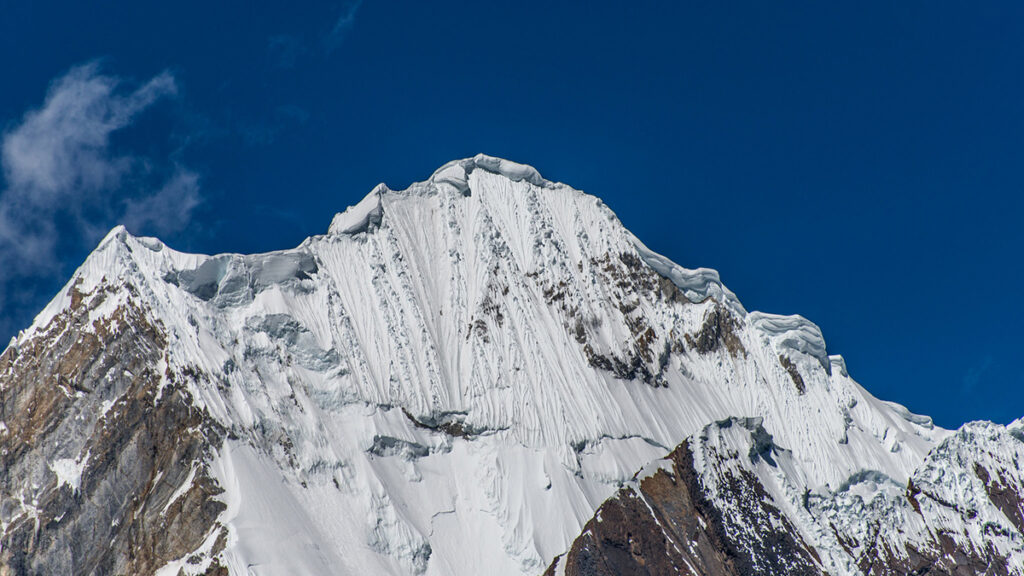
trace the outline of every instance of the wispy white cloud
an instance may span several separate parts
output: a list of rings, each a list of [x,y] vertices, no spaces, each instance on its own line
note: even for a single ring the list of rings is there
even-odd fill
[[[294,68],[298,60],[305,55],[308,49],[306,45],[299,36],[284,34],[280,34],[271,37],[268,42],[267,51],[269,57],[272,64],[282,68]]]
[[[986,354],[979,362],[969,368],[962,379],[961,392],[965,394],[971,394],[975,393],[984,376],[994,364],[994,357],[990,354]]]
[[[111,145],[112,138],[160,100],[175,96],[179,88],[174,77],[166,71],[143,83],[132,85],[115,76],[103,73],[96,62],[78,66],[51,83],[41,107],[28,111],[1,136],[0,159],[5,185],[0,192],[0,283],[0,329],[11,320],[9,310],[34,300],[30,289],[46,279],[58,278],[62,270],[61,247],[91,247],[107,229],[122,221],[135,233],[171,233],[182,229],[201,200],[198,175],[177,163],[149,159]]]
[[[362,0],[354,0],[347,5],[337,19],[331,31],[325,39],[325,47],[330,52],[337,48],[342,42],[354,26],[357,13],[362,4]]]
[[[3,136],[2,159],[4,174],[8,187],[4,194],[7,203],[16,200],[36,206],[45,206],[64,197],[117,186],[122,175],[131,168],[131,158],[112,156],[108,149],[111,134],[131,123],[136,115],[162,97],[175,94],[177,89],[175,81],[169,73],[164,72],[125,96],[114,93],[120,83],[116,77],[100,75],[96,62],[73,69],[51,86],[42,108],[27,113],[21,124]]]
[[[267,45],[267,53],[271,64],[281,68],[294,68],[302,58],[312,55],[320,54],[328,56],[338,48],[355,26],[357,14],[364,0],[349,0],[342,5],[341,11],[329,16],[334,19],[327,22],[333,22],[330,29],[321,28],[314,34],[305,35],[299,34],[278,34],[269,38]]]
[[[121,222],[130,230],[149,230],[158,235],[172,234],[178,232],[188,224],[192,212],[201,202],[198,173],[179,166],[169,180],[154,194],[137,199],[129,199]]]

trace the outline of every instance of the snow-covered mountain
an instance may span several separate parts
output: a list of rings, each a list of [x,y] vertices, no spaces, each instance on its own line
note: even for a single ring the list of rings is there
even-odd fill
[[[0,574],[453,574],[628,573],[635,564],[652,573],[771,573],[786,570],[833,574],[900,573],[970,560],[976,572],[1024,574],[1019,431],[975,423],[953,434],[897,405],[876,399],[850,377],[840,356],[828,356],[820,329],[802,317],[747,312],[711,269],[685,269],[644,247],[597,198],[543,178],[529,166],[481,155],[445,164],[426,181],[396,192],[381,184],[359,203],[334,217],[327,234],[309,238],[297,248],[260,255],[192,255],[114,228],[56,297],[0,358]],[[663,531],[650,551],[629,544],[644,534],[650,548],[653,526]],[[600,514],[619,505],[615,523]],[[673,521],[688,530],[666,532]]]

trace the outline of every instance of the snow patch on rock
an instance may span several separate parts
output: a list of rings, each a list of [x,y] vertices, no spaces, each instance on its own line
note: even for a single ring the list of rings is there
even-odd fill
[[[89,462],[90,457],[90,453],[86,453],[84,457],[80,457],[75,459],[57,459],[49,464],[49,468],[57,477],[58,486],[68,486],[75,492],[79,491],[82,475]]]

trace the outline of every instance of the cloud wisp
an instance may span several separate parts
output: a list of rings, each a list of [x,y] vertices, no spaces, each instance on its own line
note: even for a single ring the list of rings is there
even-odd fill
[[[114,94],[119,82],[115,77],[99,75],[97,64],[91,63],[73,69],[51,86],[42,108],[27,113],[20,125],[3,136],[2,159],[7,188],[3,197],[17,196],[19,200],[35,205],[45,205],[61,197],[83,191],[96,190],[117,185],[119,177],[130,168],[129,158],[112,157],[107,153],[111,133],[127,126],[138,114],[162,97],[175,94],[178,87],[169,73],[162,73],[128,95]]]
[[[129,230],[150,230],[159,235],[171,234],[180,230],[189,220],[193,209],[201,203],[199,191],[199,177],[197,173],[179,166],[169,180],[155,193],[138,199],[127,199],[122,222]]]
[[[986,354],[979,362],[969,368],[962,379],[961,392],[966,395],[974,394],[977,390],[985,375],[994,364],[994,357],[990,354]]]
[[[0,277],[0,329],[10,329],[6,324],[24,319],[12,317],[11,310],[32,304],[37,297],[31,293],[47,281],[59,278],[64,268],[61,258],[61,249],[71,246],[79,259],[82,248],[90,248],[113,225],[124,222],[134,233],[173,233],[187,225],[193,209],[201,202],[198,175],[177,162],[158,162],[112,146],[112,138],[160,100],[176,96],[178,88],[175,78],[166,71],[137,86],[128,86],[119,77],[103,74],[95,61],[74,68],[51,83],[41,107],[29,111],[2,135],[0,158],[5,186],[0,192],[0,266],[5,272]]]
[[[277,34],[268,39],[267,52],[271,63],[275,66],[288,69],[293,68],[305,57],[321,53],[325,56],[330,56],[344,41],[355,25],[357,13],[363,4],[363,0],[349,0],[334,19],[330,31],[322,29],[313,35],[285,34]]]
[[[326,37],[324,41],[324,46],[328,52],[335,50],[343,41],[354,26],[356,14],[361,6],[363,0],[355,0],[347,5],[336,21],[331,31]]]

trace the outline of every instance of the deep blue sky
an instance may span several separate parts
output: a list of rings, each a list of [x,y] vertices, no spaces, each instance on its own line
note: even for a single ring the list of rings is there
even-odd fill
[[[175,248],[206,252],[254,252],[289,247],[327,228],[331,214],[355,202],[380,180],[397,189],[427,176],[444,161],[483,152],[535,165],[544,175],[601,197],[644,242],[687,267],[715,267],[749,309],[802,314],[822,326],[831,353],[843,353],[854,377],[881,398],[896,400],[948,427],[981,417],[1002,422],[1024,415],[1024,368],[1021,357],[1024,156],[1024,4],[920,2],[675,2],[628,4],[600,2],[337,2],[254,7],[252,2],[0,2],[0,120],[8,139],[29,123],[25,113],[45,108],[48,88],[75,67],[94,63],[78,77],[103,79],[113,96],[129,99],[164,71],[174,89],[159,90],[97,144],[61,148],[73,162],[105,162],[119,177],[90,185],[79,165],[68,190],[48,189],[59,200],[39,201],[39,180],[14,183],[16,166],[6,165],[2,198],[19,224],[7,232],[0,338],[27,324],[97,241],[99,232],[134,213],[135,233],[160,234]],[[126,209],[174,181],[201,203],[172,222]],[[50,227],[59,237],[55,246],[28,253],[15,236]]]

